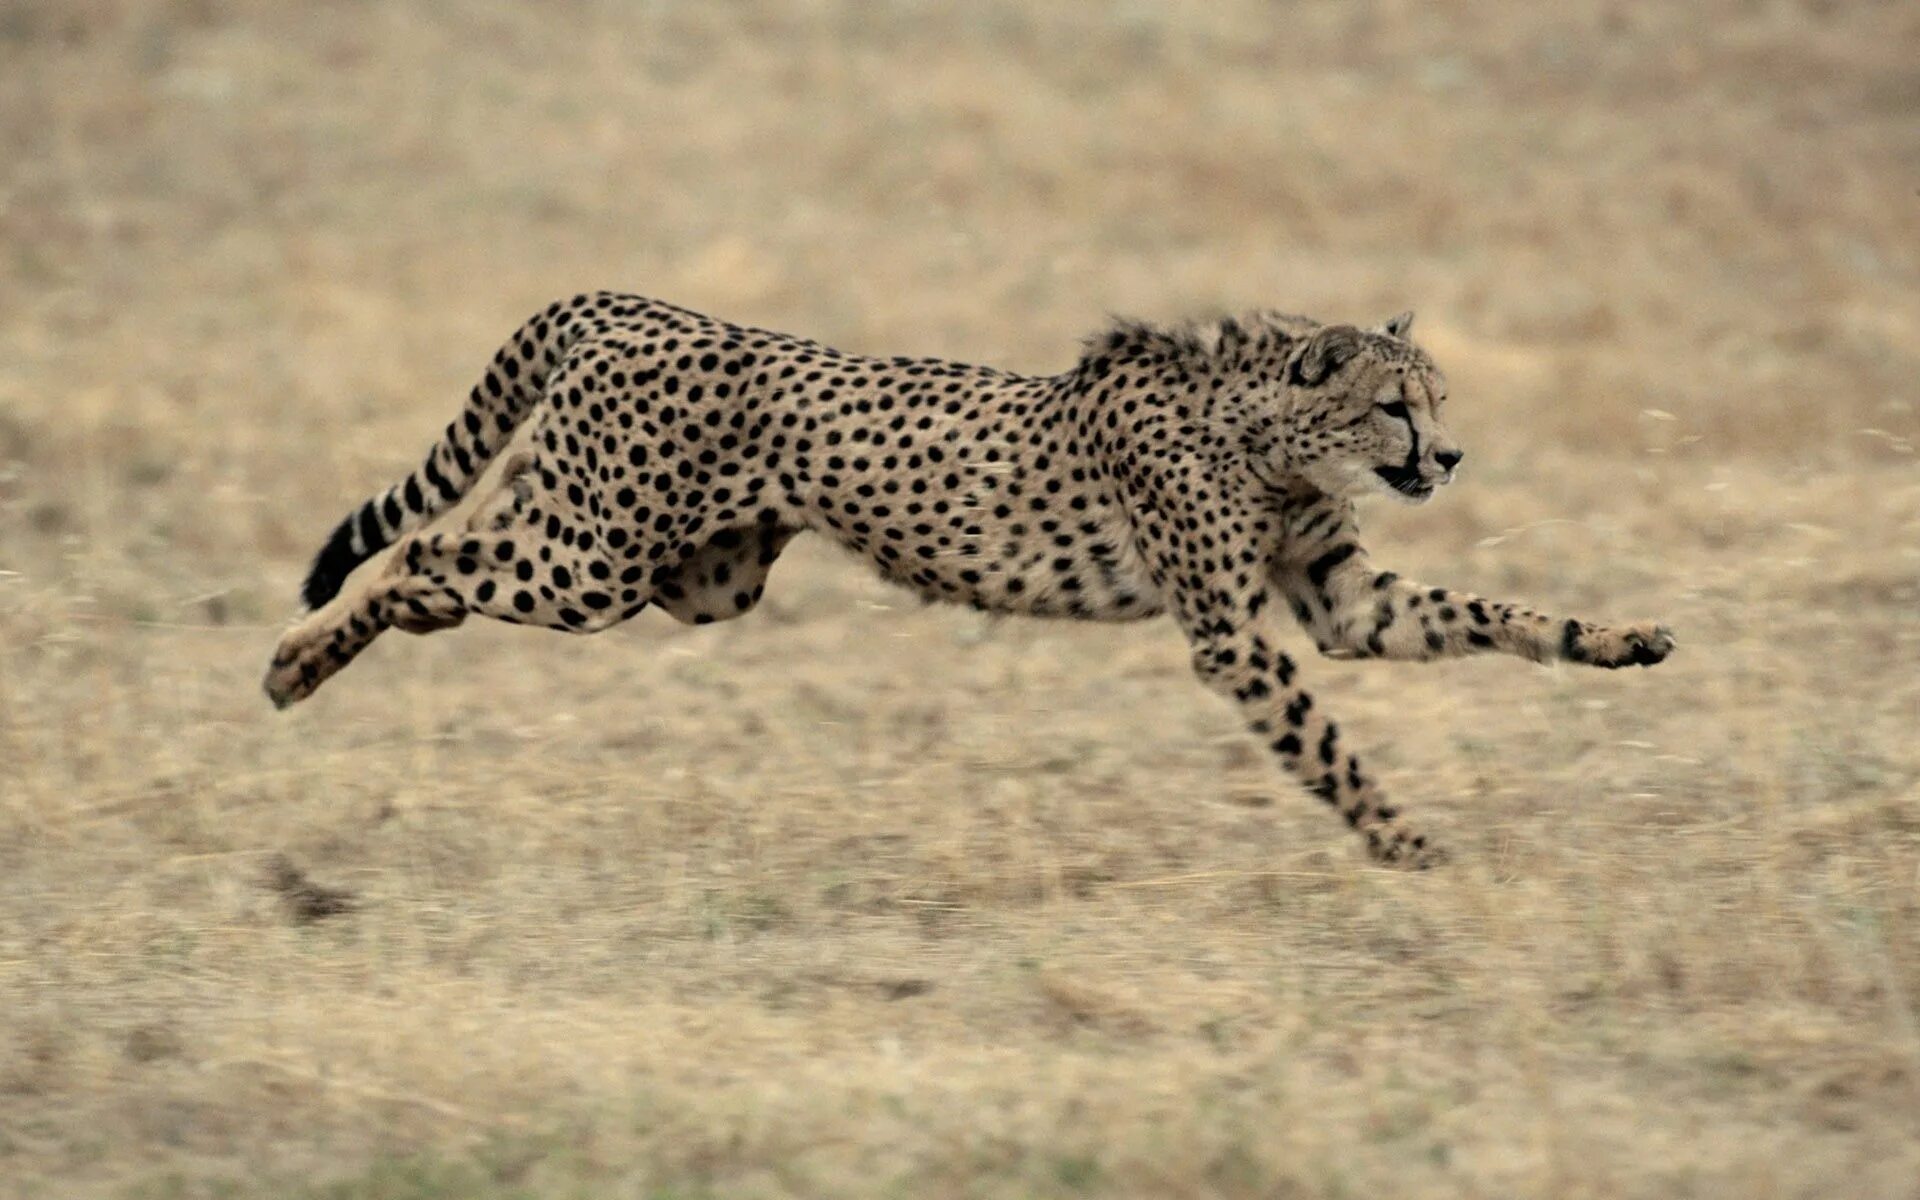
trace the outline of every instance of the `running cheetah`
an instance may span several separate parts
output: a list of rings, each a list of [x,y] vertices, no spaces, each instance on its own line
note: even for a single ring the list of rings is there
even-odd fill
[[[684,623],[724,621],[752,610],[782,549],[801,531],[821,532],[921,596],[997,612],[1107,620],[1173,615],[1189,640],[1195,672],[1233,702],[1286,768],[1356,829],[1377,861],[1418,868],[1438,861],[1438,849],[1392,807],[1279,643],[1285,607],[1328,656],[1421,660],[1491,651],[1612,668],[1661,662],[1675,643],[1663,625],[1601,626],[1407,581],[1374,565],[1359,543],[1352,501],[1374,491],[1421,503],[1452,477],[1463,456],[1440,420],[1446,385],[1430,357],[1410,341],[1411,313],[1366,329],[1266,311],[1172,330],[1123,322],[1090,339],[1069,371],[1044,378],[927,358],[858,358],[793,336],[729,324],[654,300],[605,292],[553,303],[506,342],[420,469],[352,512],[334,531],[303,586],[310,614],[279,641],[264,687],[280,707],[305,698],[390,626],[419,634],[456,625],[471,613],[582,634],[608,629],[654,603]],[[530,420],[530,437],[462,528],[434,531],[427,523],[461,500],[500,450]],[[353,568],[391,546],[386,565],[345,589]]]

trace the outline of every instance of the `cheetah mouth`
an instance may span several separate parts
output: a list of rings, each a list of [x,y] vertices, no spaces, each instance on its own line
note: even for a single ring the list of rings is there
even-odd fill
[[[1396,492],[1415,501],[1424,501],[1433,495],[1435,486],[1421,478],[1417,470],[1411,470],[1404,466],[1375,467],[1375,474]]]

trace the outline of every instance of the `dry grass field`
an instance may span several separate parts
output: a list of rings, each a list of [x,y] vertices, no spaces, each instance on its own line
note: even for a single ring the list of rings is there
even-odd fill
[[[0,0],[0,1197],[180,1197],[1917,1197],[1920,1187],[1920,11],[1912,3],[1114,4],[237,3],[226,0]],[[550,298],[608,285],[868,352],[936,354],[1051,372],[1110,311],[1157,318],[1256,304],[1369,320],[1411,305],[1450,380],[1465,477],[1429,507],[1366,510],[1375,555],[1407,574],[1584,616],[1667,620],[1682,649],[1655,671],[1545,670],[1509,659],[1391,666],[1305,660],[1315,690],[1454,857],[1423,876],[1380,871],[1191,678],[1176,629],[1007,622],[918,605],[817,543],[798,543],[750,619],[695,631],[655,614],[587,640],[495,626],[384,640],[308,705],[277,715],[257,684],[306,562],[340,514],[417,461],[505,333]],[[349,911],[305,920],[288,874],[353,893]]]

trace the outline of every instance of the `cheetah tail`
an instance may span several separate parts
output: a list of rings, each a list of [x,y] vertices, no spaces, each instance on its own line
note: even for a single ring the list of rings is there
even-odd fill
[[[384,491],[368,499],[339,523],[313,564],[300,593],[308,609],[317,609],[335,596],[352,570],[403,535],[459,502],[540,399],[546,379],[582,329],[575,316],[590,298],[581,297],[556,303],[528,320],[496,353],[480,382],[472,389],[461,416],[449,424],[420,467]]]

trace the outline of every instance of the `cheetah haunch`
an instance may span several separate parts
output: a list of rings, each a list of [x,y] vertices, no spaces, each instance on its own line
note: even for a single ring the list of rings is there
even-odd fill
[[[731,325],[646,298],[600,293],[553,304],[527,322],[497,354],[464,409],[417,471],[347,516],[320,553],[303,588],[311,613],[280,640],[264,685],[278,706],[304,699],[389,627],[428,633],[475,614],[584,634],[610,628],[654,603],[685,623],[721,621],[752,610],[783,547],[805,529],[828,536],[924,597],[1003,612],[1119,621],[1170,613],[1185,632],[1200,679],[1240,706],[1249,725],[1298,779],[1356,828],[1380,862],[1426,866],[1438,850],[1405,822],[1311,696],[1276,634],[1288,609],[1327,655],[1419,660],[1489,651],[1608,667],[1659,663],[1675,643],[1658,624],[1604,627],[1404,580],[1372,564],[1357,538],[1352,499],[1373,491],[1424,502],[1463,457],[1440,420],[1445,385],[1432,360],[1409,340],[1411,313],[1369,330],[1267,312],[1176,331],[1125,323],[1089,341],[1079,362],[1059,376],[1034,377],[931,359],[853,357],[796,337]],[[460,530],[425,528],[466,494],[492,459],[526,423],[531,436]],[[391,546],[385,566],[343,591],[353,568]]]

